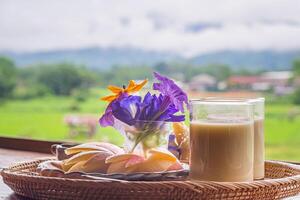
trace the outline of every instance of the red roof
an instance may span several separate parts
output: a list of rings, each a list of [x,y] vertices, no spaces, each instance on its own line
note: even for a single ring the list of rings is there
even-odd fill
[[[229,78],[228,81],[231,84],[251,84],[262,81],[262,78],[259,76],[233,76]]]

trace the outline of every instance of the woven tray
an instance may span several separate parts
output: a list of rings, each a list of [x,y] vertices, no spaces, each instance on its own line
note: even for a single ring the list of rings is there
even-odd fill
[[[274,161],[266,161],[266,176],[267,180],[250,182],[229,183],[194,181],[153,181],[148,182],[144,181],[125,181],[110,179],[87,180],[45,177],[39,176],[36,172],[36,168],[39,163],[46,159],[28,162],[25,162],[17,164],[6,169],[2,170],[1,174],[5,183],[18,194],[36,199],[58,199],[62,200],[89,199],[108,199],[112,200],[116,199],[147,199],[151,200],[160,199],[232,199],[268,199],[272,200],[297,195],[300,191],[300,166]]]

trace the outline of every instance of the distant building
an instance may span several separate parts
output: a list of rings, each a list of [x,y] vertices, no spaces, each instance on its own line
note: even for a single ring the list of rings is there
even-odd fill
[[[272,89],[275,94],[280,95],[285,95],[290,94],[294,92],[294,88],[291,84],[291,78],[293,77],[293,73],[290,71],[272,71],[270,72],[266,72],[261,75],[261,76],[264,81],[264,82],[269,84],[269,88]]]
[[[293,87],[291,86],[290,81],[293,75],[291,71],[272,71],[270,72],[266,72],[256,76],[233,76],[228,79],[227,84],[228,82],[228,87],[232,89],[243,89],[257,91],[266,91],[271,90],[276,94],[278,95],[282,95],[289,94],[293,92]]]
[[[293,75],[294,74],[290,71],[272,71],[270,72],[266,72],[262,74],[261,75],[261,79],[262,77],[263,81],[269,83],[270,85],[277,86],[287,86],[289,83]]]
[[[216,78],[210,75],[206,74],[201,74],[192,78],[189,84],[189,89],[193,91],[205,91],[216,90],[217,88],[217,82]]]
[[[240,89],[253,90],[253,85],[254,85],[261,82],[261,77],[259,76],[230,76],[227,82],[229,88],[236,89]]]

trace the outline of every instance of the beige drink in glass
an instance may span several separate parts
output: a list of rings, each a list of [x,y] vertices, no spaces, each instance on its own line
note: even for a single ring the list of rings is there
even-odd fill
[[[191,101],[191,106],[190,141],[191,154],[190,161],[190,179],[212,181],[253,181],[253,167],[254,145],[253,105],[244,101],[230,100],[204,99],[202,100]]]
[[[255,99],[250,99],[249,102],[254,105],[254,179],[258,180],[264,178],[265,168],[264,164],[265,158],[264,136],[264,98],[259,98]]]

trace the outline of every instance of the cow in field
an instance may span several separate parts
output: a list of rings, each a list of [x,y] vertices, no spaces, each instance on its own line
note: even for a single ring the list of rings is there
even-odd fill
[[[83,133],[87,135],[90,139],[92,137],[96,134],[98,123],[98,119],[96,116],[90,115],[68,115],[64,117],[64,121],[68,126],[70,128],[69,135],[73,137],[74,136],[80,134],[78,133]]]

